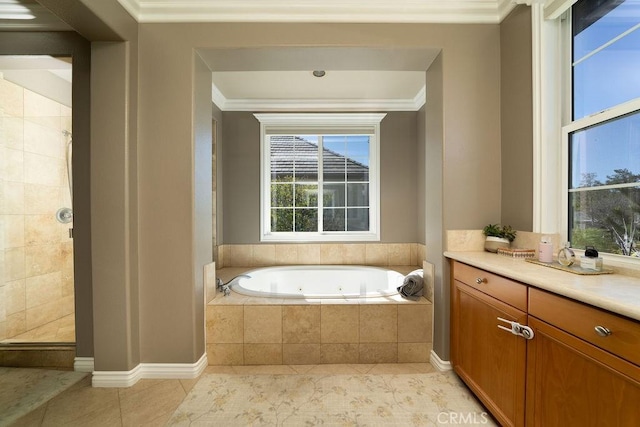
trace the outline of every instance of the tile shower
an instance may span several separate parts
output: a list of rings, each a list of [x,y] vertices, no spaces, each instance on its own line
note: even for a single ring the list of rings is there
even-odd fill
[[[35,342],[43,341],[70,342],[75,340],[74,321],[73,241],[68,235],[73,223],[63,224],[56,221],[56,211],[62,207],[71,207],[71,198],[67,173],[67,146],[69,139],[62,131],[71,132],[71,108],[56,102],[6,80],[0,75],[0,231],[0,342],[20,341]]]

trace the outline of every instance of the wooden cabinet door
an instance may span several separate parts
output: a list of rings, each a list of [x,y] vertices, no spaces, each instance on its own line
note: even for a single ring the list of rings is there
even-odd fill
[[[548,324],[530,316],[529,325],[534,331],[535,337],[528,342],[527,359],[527,425],[544,427],[591,426],[624,426],[635,427],[640,426],[640,368],[632,364]]]
[[[457,373],[503,426],[524,426],[526,359],[526,340],[509,332],[498,328],[498,325],[506,325],[497,319],[499,317],[526,325],[527,317],[525,313],[454,279],[452,289],[451,344],[453,368]]]

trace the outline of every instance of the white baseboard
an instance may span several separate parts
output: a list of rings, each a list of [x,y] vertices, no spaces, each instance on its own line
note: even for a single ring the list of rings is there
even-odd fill
[[[430,363],[437,369],[442,372],[452,370],[451,362],[449,361],[445,361],[440,358],[435,351],[432,350],[430,354]]]
[[[75,357],[74,362],[74,371],[81,372],[85,372],[90,373],[94,371],[94,357]]]
[[[130,371],[93,371],[92,387],[131,387],[141,379],[190,379],[197,378],[204,370],[208,364],[206,353],[196,362],[191,364],[185,364],[177,363],[173,364],[155,363],[142,363],[138,365]]]

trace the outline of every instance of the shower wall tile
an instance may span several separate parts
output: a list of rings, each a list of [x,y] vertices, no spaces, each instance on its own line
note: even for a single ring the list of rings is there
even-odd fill
[[[25,121],[24,126],[24,151],[51,157],[60,158],[64,158],[64,153],[62,149],[62,144],[61,139],[62,135],[60,130]]]
[[[24,159],[24,153],[22,150],[8,149],[4,149],[4,177],[5,181],[20,182],[24,181],[24,172],[25,168]]]
[[[2,136],[0,139],[5,147],[18,150],[23,150],[24,146],[24,122],[22,118],[8,117],[3,117]]]
[[[24,189],[24,213],[28,215],[34,215],[41,214],[53,216],[60,207],[61,192],[66,189],[63,187],[53,187],[45,185],[31,184],[25,184]]]
[[[29,309],[40,306],[47,303],[58,300],[62,297],[61,292],[61,271],[57,271],[52,273],[27,278],[25,282],[26,296],[26,308]]]
[[[5,282],[13,281],[25,278],[25,247],[20,247],[18,248],[7,248],[4,252],[4,270]]]
[[[63,297],[59,300],[59,301],[61,313],[59,314],[62,316],[66,316],[75,312],[75,300],[74,295],[68,295]]]
[[[34,117],[55,116],[59,117],[61,114],[61,105],[58,103],[50,99],[29,90],[24,90],[24,117]]]
[[[64,184],[65,164],[63,160],[26,152],[24,154],[24,182],[30,184],[38,184],[59,187]]]
[[[3,214],[18,214],[22,215],[24,212],[25,203],[24,196],[24,183],[20,182],[11,182],[5,181],[4,186],[4,204],[0,209],[3,209]]]
[[[0,341],[6,339],[7,337],[7,322],[5,321],[0,321]]]
[[[73,255],[73,241],[67,237],[69,225],[58,224],[54,215],[60,207],[71,206],[65,159],[67,139],[61,133],[62,129],[71,130],[71,109],[4,80],[0,78],[0,111],[3,115],[0,130],[1,159],[0,212],[3,216],[0,228],[1,267],[0,284],[4,293],[0,299],[0,308],[5,314],[3,338],[10,338],[16,336],[37,338],[49,329],[48,323],[74,311]],[[73,337],[73,324],[66,336]]]
[[[19,117],[23,117],[24,105],[24,99],[23,88],[15,84],[3,79],[0,79],[0,105],[4,111],[4,114],[8,116]]]
[[[62,281],[62,296],[72,295],[74,291],[74,273],[73,250],[73,243],[71,239],[69,239],[60,245],[60,249]]]
[[[31,330],[51,322],[62,317],[62,310],[59,301],[52,301],[33,308],[27,308],[26,313],[26,329]]]
[[[58,223],[52,211],[49,215],[25,215],[24,220],[24,237],[25,245],[28,246],[57,243],[62,241],[62,232],[66,229],[66,225]]]
[[[25,310],[26,306],[25,279],[5,283],[5,304],[7,315],[11,315]]]
[[[6,323],[6,333],[7,337],[12,337],[24,333],[26,330],[26,311],[21,311],[7,316]]]
[[[7,312],[6,311],[6,304],[0,304],[0,322],[2,322],[6,321]],[[6,301],[6,292],[5,290],[6,286],[0,286],[0,302],[5,301]]]
[[[24,250],[25,254],[25,267],[26,277],[30,277],[53,272],[61,269],[62,261],[60,246],[57,244],[50,244],[46,245],[27,246]]]
[[[25,219],[23,215],[4,215],[4,248],[13,248],[25,246]]]
[[[32,124],[44,127],[48,129],[55,130],[57,134],[61,135],[60,118],[59,116],[43,116],[39,117],[29,116],[25,116],[24,119],[25,123],[28,122]]]

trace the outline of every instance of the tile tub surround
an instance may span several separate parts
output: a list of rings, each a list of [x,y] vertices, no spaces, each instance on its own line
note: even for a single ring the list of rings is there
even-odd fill
[[[218,246],[218,256],[217,267],[257,267],[299,264],[349,264],[379,266],[397,266],[420,265],[425,256],[425,245],[417,243],[347,243],[343,244],[327,243],[310,244],[298,243],[296,244],[270,244],[222,245]]]
[[[405,300],[400,297],[372,298],[357,300],[326,299],[306,300],[270,298],[254,298],[233,293],[227,297],[219,295],[206,306],[207,357],[210,365],[268,365],[394,363],[423,363],[428,362],[432,346],[432,304],[424,298],[418,301]],[[238,269],[223,269],[221,277],[239,273]]]
[[[54,215],[59,208],[71,206],[65,158],[67,140],[61,131],[71,129],[71,109],[1,78],[0,76],[0,283],[0,341],[36,332],[40,335],[40,331],[52,322],[74,313],[73,264],[73,243],[67,233],[72,224],[59,224]],[[74,341],[73,334],[66,341]]]

